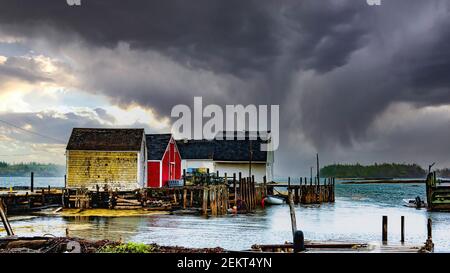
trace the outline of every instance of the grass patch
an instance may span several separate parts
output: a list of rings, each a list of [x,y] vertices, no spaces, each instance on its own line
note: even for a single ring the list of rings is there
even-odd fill
[[[155,252],[156,248],[156,246],[143,244],[144,243],[138,243],[131,242],[127,243],[123,243],[118,245],[108,245],[102,248],[97,252],[101,253],[150,253]]]

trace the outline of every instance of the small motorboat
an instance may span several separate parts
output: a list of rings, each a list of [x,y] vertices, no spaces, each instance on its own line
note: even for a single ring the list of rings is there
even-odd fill
[[[284,203],[284,199],[281,197],[272,195],[268,195],[270,196],[265,197],[264,202],[265,204],[272,205],[280,205]]]
[[[427,207],[427,204],[418,196],[414,199],[403,199],[404,205],[404,206],[408,207],[419,208],[423,208]]]

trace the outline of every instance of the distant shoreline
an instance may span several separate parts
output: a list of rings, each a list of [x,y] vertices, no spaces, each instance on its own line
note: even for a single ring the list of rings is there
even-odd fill
[[[424,179],[365,179],[359,180],[355,179],[354,181],[345,181],[340,183],[343,184],[424,184],[426,180]],[[344,180],[348,180],[346,179],[341,179]]]

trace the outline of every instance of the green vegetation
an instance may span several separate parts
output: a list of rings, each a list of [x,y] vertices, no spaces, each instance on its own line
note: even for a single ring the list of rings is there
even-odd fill
[[[128,242],[130,243],[115,245],[108,245],[100,249],[98,252],[103,253],[151,253],[155,251],[156,247],[157,246],[142,244],[144,243],[138,243]]]
[[[38,177],[57,177],[65,175],[65,167],[60,165],[52,164],[46,164],[31,162],[32,163],[27,163],[9,164],[5,162],[0,162],[0,176],[6,176],[10,177],[13,176],[30,176],[30,173],[34,171],[34,175]]]
[[[405,164],[387,163],[379,164],[375,163],[374,165],[346,164],[338,164],[330,165],[326,166],[321,169],[320,173],[322,177],[354,178],[418,178],[426,176],[427,172],[418,165],[416,164]]]

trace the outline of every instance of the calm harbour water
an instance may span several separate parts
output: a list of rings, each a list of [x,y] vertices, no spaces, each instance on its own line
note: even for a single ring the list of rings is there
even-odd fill
[[[120,239],[124,241],[131,241],[191,247],[221,247],[232,250],[248,249],[254,243],[283,243],[292,239],[288,205],[268,207],[249,215],[231,215],[207,218],[193,215],[157,215],[141,217],[80,217],[76,218],[50,217],[13,217],[11,224],[16,233],[24,236],[50,234],[64,236],[67,227],[71,236],[76,236],[94,239]],[[332,204],[312,205],[306,206],[300,205],[296,207],[297,222],[299,229],[304,230],[306,240],[329,240],[369,242],[379,242],[381,238],[381,220],[383,215],[388,215],[389,242],[400,242],[400,216],[405,216],[406,234],[406,243],[423,243],[426,239],[426,222],[428,217],[433,220],[433,238],[436,252],[450,252],[450,213],[429,212],[424,209],[407,208],[403,206],[402,199],[420,196],[425,199],[425,184],[343,184],[336,182],[336,202]],[[63,183],[63,179],[55,179],[53,186]],[[0,177],[0,187],[3,187],[4,180]]]

